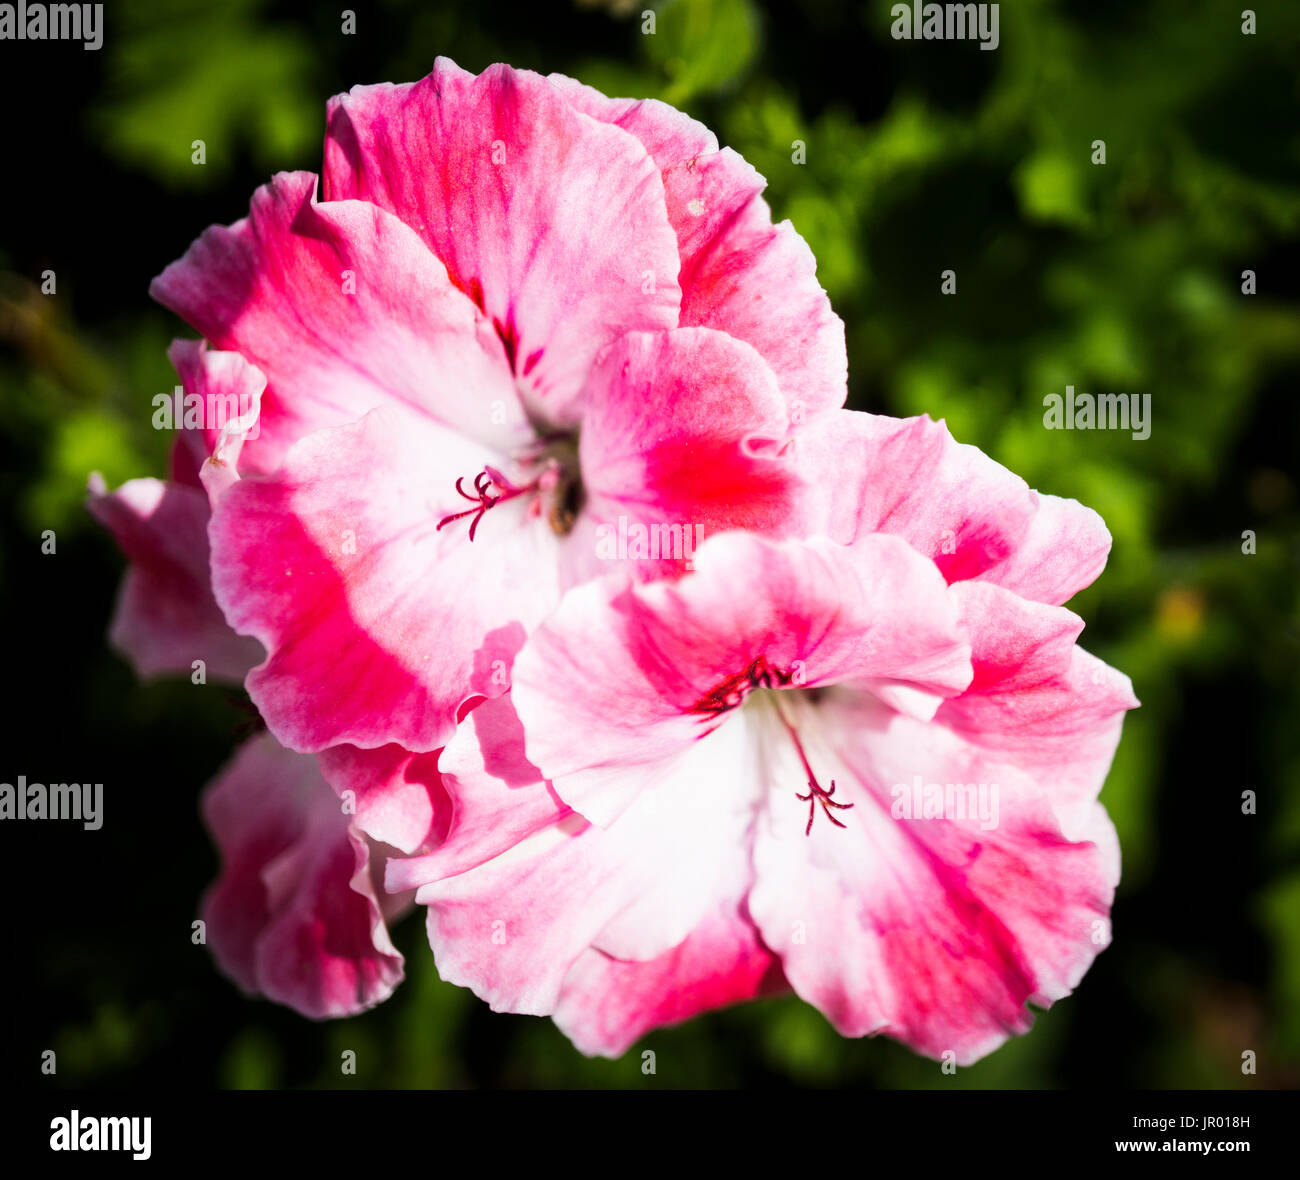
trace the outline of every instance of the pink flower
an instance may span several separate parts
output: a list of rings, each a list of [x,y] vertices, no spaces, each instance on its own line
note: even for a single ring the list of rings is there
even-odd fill
[[[608,570],[599,541],[622,522],[698,535],[739,527],[779,536],[792,531],[801,484],[783,447],[793,428],[841,405],[846,391],[843,330],[816,281],[812,256],[788,224],[771,225],[759,176],[701,126],[663,103],[612,101],[573,82],[495,66],[475,78],[442,58],[429,77],[413,85],[360,87],[330,104],[321,191],[313,174],[282,174],[256,194],[246,221],[207,231],[152,289],[219,349],[236,352],[266,377],[257,438],[242,442],[209,527],[214,595],[235,631],[261,640],[268,658],[248,675],[247,688],[277,739],[293,749],[439,749],[472,702],[505,692],[514,653],[569,587]],[[346,758],[356,775],[334,785],[368,792],[383,768]],[[640,564],[643,578],[679,572],[689,552]]]
[[[1109,542],[1098,518],[1073,502],[1039,496],[973,448],[956,446],[941,425],[843,413],[797,440],[802,460],[833,474],[819,538],[777,542],[738,532],[706,540],[689,576],[645,585],[618,574],[573,589],[517,656],[511,693],[472,711],[438,763],[454,814],[444,843],[425,855],[390,862],[388,887],[417,889],[442,977],[469,986],[498,1009],[551,1015],[585,1052],[618,1054],[647,1029],[789,984],[846,1035],[888,1033],[927,1054],[969,1064],[1032,1023],[1025,1002],[1046,1006],[1070,992],[1109,937],[1109,909],[1120,866],[1114,831],[1097,799],[1127,709],[1136,705],[1127,680],[1075,646],[1082,620],[1052,603],[1095,576]]]
[[[343,814],[334,791],[322,779],[312,757],[285,750],[266,734],[245,742],[228,767],[205,790],[202,805],[204,820],[220,851],[223,867],[200,905],[209,944],[219,965],[247,992],[283,1003],[312,1018],[349,1016],[385,1000],[403,977],[403,958],[390,941],[387,925],[410,908],[410,897],[384,893],[382,885],[382,864],[393,850],[366,838]]]
[[[322,777],[315,758],[287,751],[265,734],[247,741],[202,796],[203,817],[222,855],[222,870],[200,905],[206,939],[219,965],[249,994],[266,996],[314,1018],[349,1016],[386,999],[403,976],[403,960],[389,940],[388,925],[411,908],[410,895],[389,895],[382,888],[383,861],[397,850],[362,832],[362,816],[383,833],[385,816],[367,799],[355,802],[356,823]],[[211,593],[207,531],[211,504],[229,484],[227,464],[237,457],[242,435],[238,421],[225,430],[183,431],[173,449],[170,480],[138,479],[109,494],[97,476],[91,480],[90,510],[114,535],[132,562],[115,610],[111,639],[144,676],[173,673],[238,684],[261,656],[257,641],[236,635],[225,621]],[[215,352],[196,342],[176,341],[170,353],[188,393],[258,400],[266,380],[237,354]],[[420,805],[399,793],[384,802],[427,820],[419,843],[436,843],[446,822],[446,805],[435,770],[428,768]]]
[[[367,875],[375,849],[415,854],[437,844],[448,818],[437,769],[439,747],[472,704],[505,691],[514,652],[569,586],[606,571],[601,529],[649,526],[686,539],[736,526],[781,535],[794,529],[805,484],[782,449],[792,429],[842,404],[845,392],[843,329],[816,281],[813,258],[788,223],[773,227],[757,174],[702,126],[661,103],[610,100],[569,80],[494,67],[476,79],[444,59],[418,84],[359,88],[331,103],[323,175],[281,174],[255,194],[247,220],[208,231],[154,282],[153,293],[207,337],[175,343],[170,353],[187,394],[257,407],[248,417],[180,434],[168,481],[137,480],[112,493],[92,481],[90,507],[132,558],[111,635],[142,674],[193,673],[246,684],[277,740],[320,757],[297,756],[267,736],[247,746],[204,803],[226,863],[205,907],[218,962],[244,986],[318,1016],[354,1011],[383,997],[401,974],[381,921],[391,908]],[[690,563],[691,549],[641,563],[637,576],[674,575]],[[322,772],[349,807],[319,790]]]
[[[222,463],[205,464],[209,455],[226,456],[239,444],[234,426],[223,437],[221,430],[182,430],[172,450],[170,479],[138,478],[109,493],[99,475],[91,477],[88,510],[111,532],[132,563],[116,604],[109,637],[143,677],[171,674],[194,675],[199,660],[204,679],[239,683],[264,654],[255,640],[234,634],[218,607],[211,591],[208,535],[211,496],[221,489]],[[177,340],[168,353],[188,392],[224,403],[226,399],[258,401],[266,378],[237,354],[213,352],[198,342]]]
[[[1043,495],[928,419],[897,420],[846,412],[843,333],[795,231],[771,224],[759,177],[700,125],[661,103],[610,100],[570,80],[493,67],[475,78],[442,59],[421,83],[358,88],[330,104],[322,176],[282,173],[254,195],[247,220],[207,231],[152,289],[207,338],[171,350],[186,390],[254,407],[236,420],[181,433],[168,481],[137,480],[112,493],[93,482],[91,506],[133,559],[111,632],[142,673],[189,672],[200,659],[214,679],[242,679],[271,732],[246,744],[204,797],[224,865],[203,907],[217,961],[245,988],[319,1017],[352,1013],[384,999],[402,975],[387,923],[418,899],[440,972],[506,1010],[552,1015],[584,1052],[618,1054],[647,1030],[732,1002],[793,988],[847,1035],[887,1033],[928,1054],[970,1063],[1031,1023],[1026,1002],[1048,1005],[1071,991],[1107,940],[1119,849],[1098,795],[1133,695],[1127,680],[1075,646],[1082,622],[1061,605],[1103,569],[1110,539],[1095,512]],[[609,554],[609,537],[653,529],[679,549]]]

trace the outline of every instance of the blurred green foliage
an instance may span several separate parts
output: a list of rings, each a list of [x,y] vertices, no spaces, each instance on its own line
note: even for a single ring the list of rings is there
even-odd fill
[[[750,0],[587,1],[559,12],[394,0],[359,9],[356,37],[340,36],[338,11],[244,0],[214,8],[198,0],[141,0],[112,27],[101,75],[80,111],[81,132],[135,199],[167,204],[167,233],[194,235],[210,220],[234,221],[268,170],[317,167],[325,97],[354,83],[418,78],[441,53],[474,70],[495,61],[572,74],[611,93],[664,98],[702,119],[768,177],[770,204],[807,238],[848,335],[853,406],[933,416],[1047,492],[1076,497],[1102,512],[1115,539],[1106,573],[1070,605],[1087,620],[1086,646],[1131,675],[1144,708],[1131,715],[1103,797],[1119,829],[1126,869],[1115,913],[1115,940],[1074,997],[1040,1018],[1036,1030],[954,1079],[892,1043],[842,1041],[816,1012],[786,997],[657,1032],[620,1062],[585,1061],[547,1021],[491,1015],[471,995],[439,983],[416,919],[398,933],[409,976],[393,1001],[367,1016],[323,1028],[237,997],[206,962],[164,960],[189,989],[170,1003],[154,995],[145,969],[85,998],[58,1031],[70,1085],[150,1070],[170,1037],[205,1037],[190,1064],[199,1081],[237,1087],[370,1084],[390,1086],[973,1085],[1294,1086],[1300,1079],[1300,683],[1295,377],[1300,373],[1300,69],[1300,3],[1260,3],[1257,35],[1240,33],[1240,4],[1209,1],[1003,3],[1000,46],[891,41],[889,4],[814,0],[761,7]],[[162,440],[148,427],[148,397],[173,385],[164,345],[177,325],[145,299],[144,283],[95,301],[90,276],[60,271],[60,299],[38,293],[39,263],[7,224],[10,273],[0,277],[0,395],[13,520],[11,536],[29,539],[51,527],[72,545],[99,545],[101,621],[116,560],[79,511],[87,471],[101,469],[110,482],[163,470]],[[1070,384],[1082,391],[1150,394],[1152,436],[1043,429],[1043,397]],[[143,712],[171,725],[193,708],[162,686],[109,716],[129,734]],[[155,272],[185,246],[162,233],[138,265]],[[224,1016],[195,1033],[199,996],[222,996]],[[343,1047],[364,1060],[361,1082],[338,1075]],[[205,736],[203,776],[222,754],[215,727]],[[201,768],[181,762],[179,790],[197,791]],[[1242,1049],[1260,1052],[1260,1076],[1240,1074]],[[1241,791],[1257,791],[1259,815],[1242,817]],[[639,1053],[656,1049],[659,1073],[643,1076]],[[208,167],[191,164],[192,140],[206,140]],[[210,863],[175,887],[196,894]],[[1257,272],[1258,295],[1241,292],[1246,269]],[[945,270],[956,272],[957,294],[940,293]]]
[[[92,113],[92,121],[114,156],[175,186],[207,184],[208,174],[193,164],[194,141],[202,140],[211,166],[220,174],[232,168],[238,146],[262,170],[279,171],[285,158],[303,152],[316,134],[318,100],[310,86],[311,44],[298,30],[263,20],[264,0],[226,0],[218,6],[193,0],[156,0],[148,5],[124,7],[112,46],[105,103]]]

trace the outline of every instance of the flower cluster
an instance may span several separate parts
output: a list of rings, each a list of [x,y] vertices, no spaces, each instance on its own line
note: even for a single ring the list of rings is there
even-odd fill
[[[205,232],[151,290],[203,336],[170,351],[186,393],[254,409],[218,425],[180,430],[168,477],[92,489],[90,506],[131,558],[111,634],[142,674],[193,673],[243,683],[264,725],[206,791],[202,808],[223,864],[201,907],[217,962],[243,987],[319,1018],[351,1014],[387,998],[403,974],[388,925],[419,905],[440,974],[506,1011],[551,1015],[584,1053],[617,1055],[648,1030],[723,1005],[791,988],[847,1035],[887,1033],[927,1054],[971,1062],[1030,1025],[1027,1001],[1046,1006],[1072,990],[1103,945],[1120,862],[1114,832],[1097,797],[1133,697],[1127,680],[1076,646],[1081,620],[1060,605],[1102,570],[1110,539],[1096,513],[1041,494],[936,423],[847,411],[844,330],[816,279],[814,258],[789,223],[773,225],[758,174],[696,121],[657,101],[612,100],[571,80],[494,66],[475,77],[443,59],[417,84],[359,87],[329,104],[322,174],[279,174],[255,193],[247,219]]]

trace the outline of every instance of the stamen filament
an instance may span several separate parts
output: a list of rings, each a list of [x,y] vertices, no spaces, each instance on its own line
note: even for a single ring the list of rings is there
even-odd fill
[[[457,477],[454,490],[475,507],[443,517],[437,525],[435,531],[439,531],[446,525],[469,516],[474,516],[468,531],[468,539],[473,542],[478,525],[487,511],[498,504],[531,492],[545,489],[556,479],[553,470],[549,467],[528,484],[521,486],[515,485],[496,468],[486,465],[475,478],[473,485],[476,495],[470,495],[463,487],[464,477]],[[499,494],[492,494],[492,488],[499,489]]]
[[[775,709],[793,744],[808,777],[809,790],[807,794],[796,794],[796,799],[809,804],[809,816],[805,831],[805,836],[810,836],[817,805],[820,804],[828,820],[837,827],[846,828],[845,824],[835,817],[831,809],[847,810],[852,808],[854,804],[833,801],[836,785],[835,781],[831,780],[829,791],[821,787],[808,759],[795,727],[785,714],[778,699],[774,699]]]

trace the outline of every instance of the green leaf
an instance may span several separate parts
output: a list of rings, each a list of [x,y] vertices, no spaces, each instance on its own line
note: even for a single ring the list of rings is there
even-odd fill
[[[749,0],[671,0],[656,11],[655,33],[643,36],[647,55],[668,77],[662,97],[666,102],[679,105],[698,95],[719,89],[739,76],[754,58],[758,45],[758,21]]]

